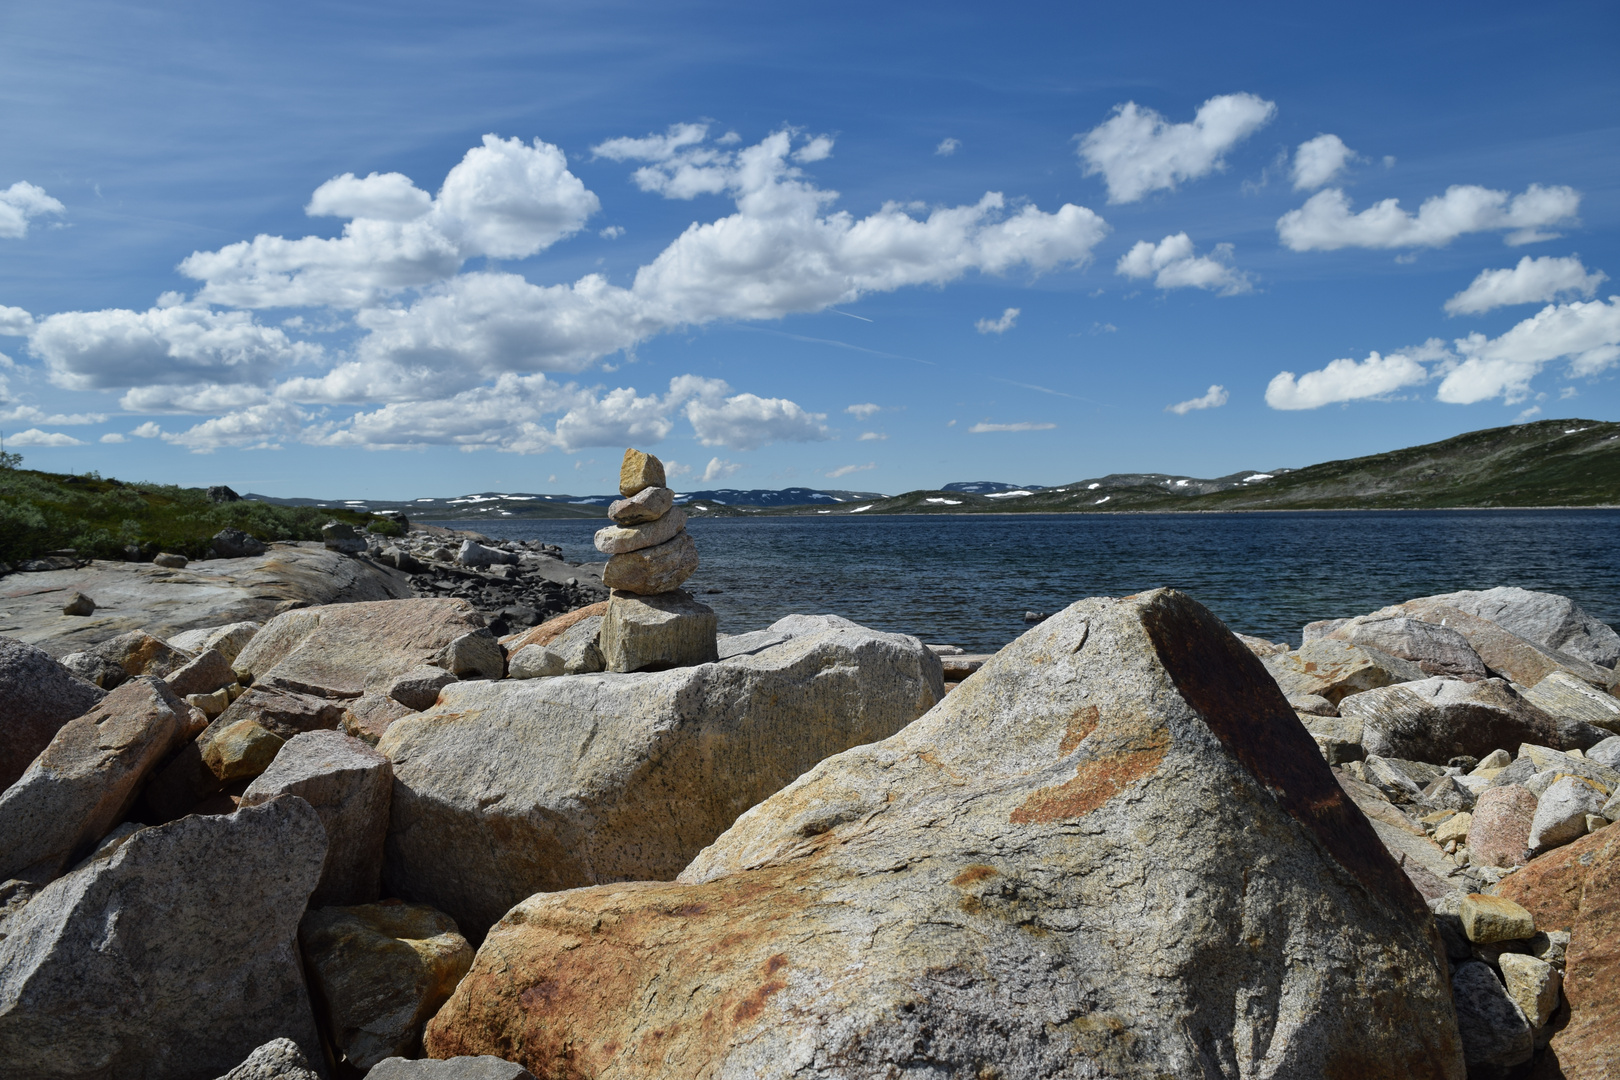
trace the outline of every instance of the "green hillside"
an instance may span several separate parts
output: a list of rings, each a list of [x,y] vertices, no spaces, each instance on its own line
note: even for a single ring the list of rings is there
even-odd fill
[[[234,526],[263,540],[320,540],[320,527],[333,518],[383,531],[398,528],[373,515],[342,510],[274,506],[254,501],[211,502],[205,489],[107,480],[94,473],[83,476],[47,473],[14,467],[18,456],[7,454],[6,467],[0,467],[0,562],[12,564],[56,550],[72,549],[81,557],[124,559],[132,546],[148,557],[162,550],[196,558],[206,555],[210,539],[223,528]]]
[[[1444,441],[1370,456],[1269,473],[1239,473],[1213,480],[1152,474],[1116,475],[1083,480],[1023,495],[993,496],[940,491],[916,491],[867,503],[793,508],[776,513],[833,514],[1290,510],[1301,509],[1419,509],[1481,507],[1620,506],[1620,423],[1585,420],[1550,420],[1467,433]]]

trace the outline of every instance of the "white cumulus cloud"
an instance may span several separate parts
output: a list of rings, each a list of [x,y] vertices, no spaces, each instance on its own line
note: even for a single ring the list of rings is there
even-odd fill
[[[0,335],[25,337],[33,330],[33,319],[29,312],[21,308],[0,305]]]
[[[1467,404],[1500,396],[1510,405],[1530,395],[1529,382],[1550,362],[1569,359],[1568,376],[1589,377],[1602,373],[1620,360],[1620,295],[1606,301],[1576,302],[1548,306],[1493,340],[1478,332],[1456,341],[1456,350],[1463,359],[1446,373],[1436,394],[1440,401]]]
[[[1019,422],[998,424],[986,422],[981,422],[975,424],[968,429],[973,434],[1001,432],[1021,432],[1047,430],[1053,429],[1058,425],[1048,422]]]
[[[58,200],[48,195],[44,189],[28,182],[18,181],[0,192],[0,239],[19,239],[25,237],[31,220],[46,214],[62,214],[65,210],[64,205]]]
[[[1281,410],[1307,410],[1334,403],[1386,396],[1400,389],[1429,381],[1430,373],[1424,362],[1442,357],[1446,351],[1443,341],[1432,339],[1419,348],[1383,355],[1373,351],[1364,362],[1346,358],[1334,360],[1321,369],[1296,377],[1293,372],[1282,371],[1269,382],[1264,399],[1271,408]]]
[[[1229,394],[1223,386],[1217,384],[1210,386],[1207,392],[1202,396],[1167,406],[1165,411],[1181,416],[1191,411],[1208,409],[1221,407],[1229,401]]]
[[[885,433],[867,431],[862,433],[856,441],[884,441],[888,439],[888,435]]]
[[[1014,307],[1007,307],[999,318],[992,320],[988,318],[980,318],[975,324],[977,331],[982,334],[1002,334],[1015,326],[1018,317],[1021,313],[1021,309]]]
[[[690,397],[683,410],[700,442],[705,446],[724,445],[737,449],[752,450],[770,442],[784,441],[795,442],[821,441],[830,437],[830,429],[824,424],[825,414],[808,412],[792,401],[780,398],[763,398],[751,393],[729,394],[730,388],[724,381],[688,375],[672,380],[671,394]]]
[[[718,457],[713,457],[708,463],[701,476],[701,481],[708,482],[726,478],[734,474],[742,468],[741,464],[723,460]]]
[[[85,442],[64,433],[43,431],[37,428],[31,428],[8,437],[8,442],[15,447],[61,447],[86,445]]]
[[[1554,300],[1561,295],[1576,294],[1590,298],[1608,275],[1598,271],[1588,272],[1578,256],[1533,258],[1525,255],[1514,268],[1481,271],[1469,286],[1446,301],[1444,308],[1449,314],[1480,314],[1498,307]]]
[[[1294,154],[1291,172],[1294,189],[1299,190],[1311,190],[1321,187],[1335,179],[1357,155],[1336,135],[1322,134],[1299,145]]]
[[[936,156],[952,156],[962,145],[960,140],[953,137],[947,137],[938,144],[935,150]]]
[[[20,405],[0,413],[0,422],[26,422],[36,424],[65,425],[83,425],[104,423],[108,417],[104,414],[98,413],[68,414],[50,414],[34,405]]]
[[[1401,209],[1398,199],[1388,198],[1359,213],[1352,213],[1349,199],[1341,189],[1327,189],[1312,196],[1301,208],[1287,212],[1276,223],[1281,241],[1293,251],[1332,250],[1348,247],[1383,249],[1444,246],[1460,235],[1486,231],[1509,231],[1506,241],[1514,245],[1552,238],[1556,235],[1542,229],[1574,219],[1582,196],[1567,186],[1544,187],[1534,184],[1518,195],[1471,185],[1453,185],[1442,195],[1424,200],[1415,216]]]
[[[1116,274],[1132,278],[1154,278],[1155,285],[1162,289],[1193,287],[1214,291],[1225,296],[1252,291],[1252,284],[1247,275],[1228,265],[1233,251],[1231,244],[1217,244],[1210,255],[1198,256],[1189,235],[1183,232],[1166,237],[1157,244],[1147,241],[1139,241],[1116,264]]]
[[[863,421],[882,411],[882,407],[872,403],[859,403],[846,407],[845,412]]]
[[[1277,106],[1249,93],[1215,96],[1201,104],[1192,122],[1172,123],[1155,111],[1130,102],[1117,106],[1112,117],[1080,138],[1079,152],[1086,175],[1101,174],[1108,188],[1110,203],[1135,202],[1153,191],[1174,188],[1178,182],[1198,178],[1223,167],[1223,158],[1230,149],[1271,120]]]

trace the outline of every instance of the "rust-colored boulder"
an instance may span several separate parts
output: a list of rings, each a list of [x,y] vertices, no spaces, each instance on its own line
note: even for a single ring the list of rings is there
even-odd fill
[[[1571,935],[1565,956],[1564,991],[1569,1007],[1569,1021],[1553,1035],[1544,1060],[1538,1066],[1537,1076],[1563,1077],[1569,1080],[1611,1080],[1620,1074],[1620,828],[1611,825],[1537,859],[1502,880],[1496,892],[1530,910],[1543,931],[1566,930]]]
[[[1086,599],[1025,633],[928,713],[889,739],[834,755],[743,816],[673,882],[619,883],[532,896],[511,909],[486,938],[470,973],[426,1029],[430,1057],[497,1053],[543,1078],[762,1077],[1317,1077],[1462,1079],[1464,1066],[1440,940],[1423,902],[1347,798],[1261,663],[1207,611],[1180,593],[1162,589],[1123,600]]]
[[[547,645],[577,623],[587,618],[606,615],[609,601],[602,601],[552,618],[526,631],[501,638],[500,642],[511,656],[529,645]]]

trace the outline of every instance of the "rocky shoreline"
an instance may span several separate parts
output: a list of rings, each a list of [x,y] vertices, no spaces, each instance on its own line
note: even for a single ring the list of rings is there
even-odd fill
[[[654,492],[599,541],[647,593],[612,592],[542,548],[415,528],[383,542],[334,530],[326,542],[177,567],[55,569],[5,578],[7,615],[39,644],[0,635],[0,1078],[536,1078],[725,1076],[1209,1076],[1612,1077],[1620,1067],[1620,636],[1564,598],[1509,588],[1436,596],[1306,627],[1298,650],[1232,634],[1195,600],[1172,590],[1079,600],[979,665],[918,641],[817,613],[718,638],[674,591],[697,558]],[[62,615],[76,591],[97,602],[89,615]]]

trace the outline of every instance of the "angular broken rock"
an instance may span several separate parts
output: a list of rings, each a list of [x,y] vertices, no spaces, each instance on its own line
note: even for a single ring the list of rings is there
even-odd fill
[[[299,926],[299,940],[326,1014],[326,1027],[347,1064],[364,1071],[391,1055],[419,1056],[423,1023],[437,1011],[472,964],[473,950],[452,919],[428,906],[408,904],[396,900],[355,906],[312,907]]]
[[[459,679],[499,679],[505,676],[506,660],[504,651],[490,630],[482,627],[457,636],[443,647],[433,658],[433,662]]]
[[[1350,1060],[1388,1076],[1462,1078],[1463,1068],[1440,941],[1426,907],[1344,794],[1259,662],[1208,612],[1183,595],[1163,589],[1122,600],[1082,600],[1009,645],[926,716],[890,739],[833,756],[744,816],[672,882],[606,885],[525,899],[488,935],[468,976],[426,1030],[430,1056],[504,1051],[541,1076],[565,1058],[575,1076],[664,1077],[675,1062],[684,1076],[900,1075],[921,1063],[933,1076],[1330,1076]]]
[[[1529,859],[1528,844],[1537,801],[1533,793],[1518,783],[1489,788],[1478,797],[1474,808],[1468,836],[1470,860],[1474,865],[1506,868],[1521,866]]]
[[[1538,854],[1568,843],[1586,834],[1586,815],[1600,813],[1608,794],[1591,780],[1576,776],[1562,776],[1554,781],[1538,799],[1527,844],[1530,849]]]
[[[1416,663],[1424,673],[1482,680],[1488,674],[1484,663],[1465,638],[1455,630],[1409,617],[1371,615],[1348,620],[1326,634],[1327,638],[1379,650],[1389,655]]]
[[[516,679],[551,677],[567,674],[584,674],[604,671],[605,665],[599,645],[599,637],[603,619],[599,616],[580,620],[547,645],[528,645],[510,659],[508,677]]]
[[[1613,1080],[1613,1063],[1620,1060],[1620,998],[1614,991],[1620,984],[1620,830],[1610,826],[1541,857],[1501,881],[1498,892],[1531,910],[1543,931],[1570,931],[1564,959],[1563,992],[1570,1008],[1569,1022],[1553,1035],[1547,1052],[1567,1080]]]
[[[271,732],[252,719],[241,719],[214,733],[202,752],[203,761],[221,784],[256,777],[268,768],[285,742],[283,738]]]
[[[509,635],[501,640],[501,644],[512,654],[531,644],[547,645],[575,624],[583,619],[605,615],[608,601],[600,601],[550,619],[520,634]]]
[[[1464,898],[1460,906],[1459,915],[1465,933],[1471,942],[1484,944],[1527,939],[1534,935],[1536,927],[1533,914],[1512,900],[1492,895],[1470,894]]]
[[[658,458],[632,448],[626,450],[621,463],[619,489],[622,496],[632,498],[648,487],[663,487],[666,482],[664,466]]]
[[[1407,602],[1394,608],[1385,609],[1377,614],[1406,614],[1424,621],[1445,626],[1462,634],[1490,671],[1507,678],[1521,686],[1532,687],[1553,671],[1563,670],[1601,689],[1606,689],[1613,677],[1613,672],[1575,656],[1537,644],[1490,620],[1449,605],[1437,598],[1426,598]]]
[[[620,525],[631,526],[653,521],[665,515],[673,507],[673,494],[669,488],[662,486],[645,487],[632,497],[615,501],[609,506],[608,517]]]
[[[129,679],[141,675],[165,676],[185,665],[192,658],[144,631],[135,630],[101,642],[84,651],[63,657],[62,664],[80,677],[109,691]]]
[[[67,616],[87,616],[93,614],[97,606],[93,599],[80,592],[75,591],[70,594],[62,609],[63,614]]]
[[[52,875],[86,853],[122,820],[147,776],[178,744],[187,708],[158,678],[142,677],[120,686],[84,715],[64,725],[22,776],[0,795],[0,882],[16,876],[24,869],[44,862]]]
[[[379,898],[383,848],[392,784],[392,769],[388,760],[365,742],[336,731],[315,731],[297,735],[283,746],[269,767],[250,784],[239,800],[242,806],[257,805],[283,795],[298,795],[314,808],[326,832],[328,847],[320,880],[310,899],[311,906],[366,904]]]
[[[217,650],[210,648],[198,654],[185,664],[163,678],[176,695],[184,697],[194,694],[209,694],[235,681],[235,675],[229,659]]]
[[[1544,648],[1562,652],[1593,664],[1613,669],[1620,660],[1620,634],[1607,624],[1583,611],[1577,604],[1563,596],[1513,587],[1498,587],[1481,591],[1466,591],[1427,597],[1411,603],[1430,602],[1449,606],[1494,623],[1515,634]]]
[[[256,1049],[240,1064],[217,1080],[322,1080],[320,1074],[315,1071],[296,1043],[286,1038],[276,1038]]]
[[[459,1056],[443,1060],[410,1060],[398,1057],[385,1059],[367,1074],[367,1080],[536,1080],[533,1074],[519,1065],[492,1055]]]
[[[387,696],[411,710],[420,711],[430,708],[436,703],[440,689],[456,681],[456,677],[444,668],[433,665],[422,665],[408,670],[390,683],[387,689]]]
[[[106,860],[95,860],[49,884],[10,922],[0,948],[0,1061],[8,1075],[39,1080],[93,1077],[192,1078],[224,1074],[273,1037],[291,1037],[311,1062],[322,1057],[296,948],[296,925],[320,872],[326,842],[317,815],[301,800],[288,798],[221,816],[195,816],[134,832]]]
[[[1340,701],[1339,715],[1360,720],[1364,728],[1363,743],[1369,754],[1407,758],[1444,764],[1455,756],[1481,757],[1498,748],[1527,742],[1572,747],[1592,744],[1602,733],[1583,725],[1559,722],[1521,699],[1505,681],[1497,679],[1469,682],[1443,677],[1432,677],[1357,693]]]
[[[422,710],[410,708],[392,697],[369,691],[358,698],[345,703],[340,727],[345,733],[374,746],[395,720]],[[446,681],[456,681],[452,677]]]
[[[944,696],[939,660],[914,638],[857,628],[807,635],[759,655],[656,673],[589,675],[492,683],[458,683],[445,688],[435,709],[394,722],[377,747],[393,761],[395,777],[385,867],[385,893],[445,910],[475,940],[514,904],[534,892],[621,880],[671,878],[740,814],[830,754],[895,733]]]
[[[1534,686],[1526,690],[1523,699],[1552,716],[1584,722],[1612,733],[1620,731],[1620,698],[1605,693],[1560,669],[1549,674]]]
[[[1524,1014],[1533,1028],[1541,1028],[1546,1026],[1560,1001],[1561,978],[1557,970],[1550,964],[1532,956],[1516,953],[1503,953],[1498,962],[1508,995]]]
[[[611,556],[605,566],[602,580],[610,589],[643,595],[654,595],[675,590],[697,569],[699,562],[695,543],[689,534],[683,531],[667,542],[656,546]]]
[[[1533,1036],[1529,1023],[1508,995],[1502,983],[1486,963],[1466,962],[1458,967],[1452,979],[1457,1023],[1470,1076],[1505,1075],[1505,1070],[1529,1061],[1533,1053]]]
[[[1394,683],[1423,679],[1426,674],[1416,665],[1376,650],[1330,639],[1321,639],[1305,644],[1298,650],[1266,658],[1263,662],[1285,695],[1292,697],[1309,694],[1317,695],[1339,706],[1347,696]]]
[[[610,599],[607,613],[601,623],[598,647],[606,670],[614,672],[652,671],[717,661],[717,615],[682,589],[658,595],[650,596],[616,593]]]
[[[634,551],[664,543],[683,531],[686,521],[685,511],[675,506],[661,517],[653,521],[633,526],[611,525],[597,531],[594,538],[596,550],[612,555]]]
[[[243,621],[222,626],[186,631],[169,638],[168,642],[172,647],[191,654],[196,654],[212,649],[217,651],[233,662],[260,629],[262,624],[250,621]]]
[[[1609,737],[1599,744],[1586,750],[1585,755],[1590,760],[1611,768],[1620,769],[1620,735]]]
[[[46,746],[64,723],[85,713],[106,695],[103,690],[70,672],[42,650],[9,637],[0,636],[0,701],[5,703],[0,712],[0,790],[12,784]]]

